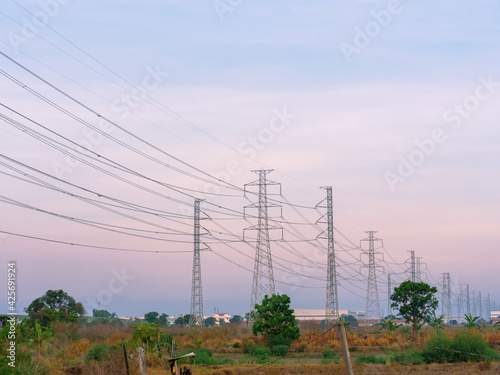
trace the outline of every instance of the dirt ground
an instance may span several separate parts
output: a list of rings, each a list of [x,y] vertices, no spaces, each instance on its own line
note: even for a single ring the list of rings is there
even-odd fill
[[[454,375],[477,374],[500,374],[500,363],[486,364],[488,363],[463,363],[461,364],[445,364],[413,365],[405,366],[398,364],[376,365],[353,365],[354,374],[359,375],[368,375],[397,374],[402,375],[411,374]],[[346,374],[345,369],[343,365],[290,365],[284,366],[270,365],[268,366],[231,366],[214,369],[211,371],[203,372],[203,375],[238,375],[242,374],[269,375],[299,375]]]

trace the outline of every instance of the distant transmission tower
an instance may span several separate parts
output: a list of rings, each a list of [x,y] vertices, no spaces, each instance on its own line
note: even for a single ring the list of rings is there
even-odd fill
[[[472,315],[475,316],[476,316],[477,312],[477,297],[476,292],[474,289],[472,292]]]
[[[483,315],[483,311],[482,296],[481,291],[478,291],[477,296],[477,300],[478,306],[479,312],[478,310],[479,316],[480,318],[484,318]]]
[[[447,323],[451,320],[452,316],[451,293],[451,282],[450,273],[443,273],[442,286],[441,294],[442,298],[442,313],[444,316],[445,322]]]
[[[275,285],[272,262],[269,232],[270,229],[282,229],[268,224],[268,207],[281,207],[278,205],[268,203],[267,196],[267,186],[272,185],[280,185],[279,183],[268,181],[265,176],[273,170],[252,170],[259,175],[259,179],[245,185],[245,195],[247,186],[258,186],[258,202],[245,207],[246,208],[256,208],[258,211],[258,224],[244,229],[249,230],[257,230],[257,237],[252,292],[249,319],[250,324],[253,320],[253,313],[255,310],[255,304],[261,303],[265,295],[272,296],[275,292]]]
[[[491,304],[490,293],[488,293],[486,298],[485,307],[486,307],[485,316],[487,321],[491,320]]]
[[[326,238],[328,242],[327,253],[327,286],[326,297],[325,320],[326,327],[331,328],[339,316],[338,303],[337,285],[336,262],[334,246],[333,213],[333,201],[332,186],[323,187],[327,192],[327,196],[326,200],[327,206],[326,220],[327,224],[327,234]],[[318,237],[324,236],[324,232]]]
[[[416,282],[417,278],[416,277],[416,268],[415,255],[415,251],[413,250],[408,250],[409,253],[410,251],[410,281],[415,282]]]
[[[469,284],[466,284],[465,296],[466,306],[466,314],[469,315],[471,314],[470,297],[470,291]]]
[[[201,270],[200,247],[200,205],[201,199],[195,199],[194,204],[194,249],[193,264],[192,281],[191,304],[189,326],[196,326],[203,327],[203,308],[202,287]]]
[[[387,314],[388,316],[392,315],[391,298],[390,298],[392,294],[393,290],[392,292],[391,275],[391,273],[388,273],[388,295],[387,297],[388,301]]]
[[[374,235],[378,231],[367,231],[364,233],[368,233],[368,237],[360,241],[369,241],[369,248],[368,252],[363,253],[368,255],[369,260],[368,265],[362,266],[368,268],[368,272],[367,295],[366,300],[365,323],[369,319],[381,319],[377,283],[375,257],[376,253],[380,254],[379,252],[375,252],[375,248],[374,245],[375,241],[383,241],[374,237]]]
[[[421,276],[421,261],[422,257],[417,257],[416,260],[416,267],[415,278],[416,282],[420,282],[422,281]]]

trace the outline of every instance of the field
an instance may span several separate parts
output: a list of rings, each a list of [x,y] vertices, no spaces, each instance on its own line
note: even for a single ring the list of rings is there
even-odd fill
[[[147,353],[146,358],[149,375],[169,374],[167,360],[172,354],[173,345],[177,355],[193,351],[197,353],[195,368],[196,373],[211,375],[232,375],[248,373],[261,374],[345,374],[338,336],[335,329],[325,333],[316,322],[308,322],[301,325],[301,338],[294,342],[288,353],[271,352],[265,345],[265,340],[260,336],[254,336],[249,328],[240,324],[229,324],[219,327],[208,328],[162,327],[151,337],[141,341],[132,325],[127,325],[107,322],[90,325],[75,323],[56,323],[51,330],[36,336],[29,327],[20,327],[17,345],[16,374],[43,375],[100,375],[126,374],[123,344],[126,348],[131,375],[139,375],[137,348],[144,345]],[[409,342],[409,327],[401,327],[392,335],[378,327],[362,327],[348,329],[347,337],[355,374],[500,374],[500,331],[492,326],[478,327],[474,336],[485,343],[488,356],[470,357],[466,363],[425,363],[421,354],[434,344],[435,340],[451,340],[471,331],[462,327],[447,327],[438,334],[430,327],[425,326],[416,342]],[[9,367],[0,367],[1,373]]]

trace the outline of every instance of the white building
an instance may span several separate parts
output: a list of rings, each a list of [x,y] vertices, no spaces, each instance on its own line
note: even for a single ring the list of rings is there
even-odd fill
[[[321,321],[325,319],[326,317],[325,313],[325,309],[294,309],[294,314],[297,320],[301,321],[302,320],[316,320]],[[360,312],[347,310],[339,310],[339,316],[346,315],[350,315],[355,317],[358,321],[360,317],[364,317],[364,312]]]

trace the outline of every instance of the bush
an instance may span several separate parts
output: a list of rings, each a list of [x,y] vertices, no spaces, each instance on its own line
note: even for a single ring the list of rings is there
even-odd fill
[[[264,361],[268,360],[271,355],[271,352],[269,348],[261,345],[254,345],[256,346],[249,347],[248,351],[251,356],[258,359],[262,361]]]
[[[267,338],[267,343],[270,347],[279,346],[287,346],[288,348],[291,346],[292,340],[289,338],[283,335],[269,335]]]
[[[338,364],[339,362],[339,358],[340,358],[338,354],[332,350],[324,350],[321,355],[322,357],[321,364],[329,364],[334,363]]]
[[[421,352],[418,351],[410,348],[404,352],[399,353],[395,353],[390,356],[390,362],[396,362],[403,365],[414,364],[421,364],[425,363],[424,359]]]
[[[272,348],[272,354],[276,356],[285,356],[287,353],[289,349],[290,348],[286,345],[274,345]]]
[[[88,361],[99,361],[110,358],[112,347],[106,344],[97,344],[93,346],[89,349],[89,350],[86,357]]]
[[[337,353],[332,350],[324,350],[321,355],[323,359],[332,359],[337,358],[339,357]]]
[[[356,363],[360,364],[364,363],[369,364],[386,364],[387,360],[383,357],[376,356],[372,355],[364,356],[366,355],[361,355],[357,358]]]
[[[196,362],[197,364],[210,365],[216,365],[219,363],[218,362],[217,358],[213,357],[213,354],[211,350],[207,348],[202,347],[196,350],[195,351],[196,357]]]
[[[495,359],[500,359],[499,353],[490,348],[488,344],[481,335],[474,333],[469,330],[464,330],[456,334],[453,340],[445,336],[437,336],[430,339],[426,342],[427,348],[422,354],[426,363],[441,363],[476,362]]]

